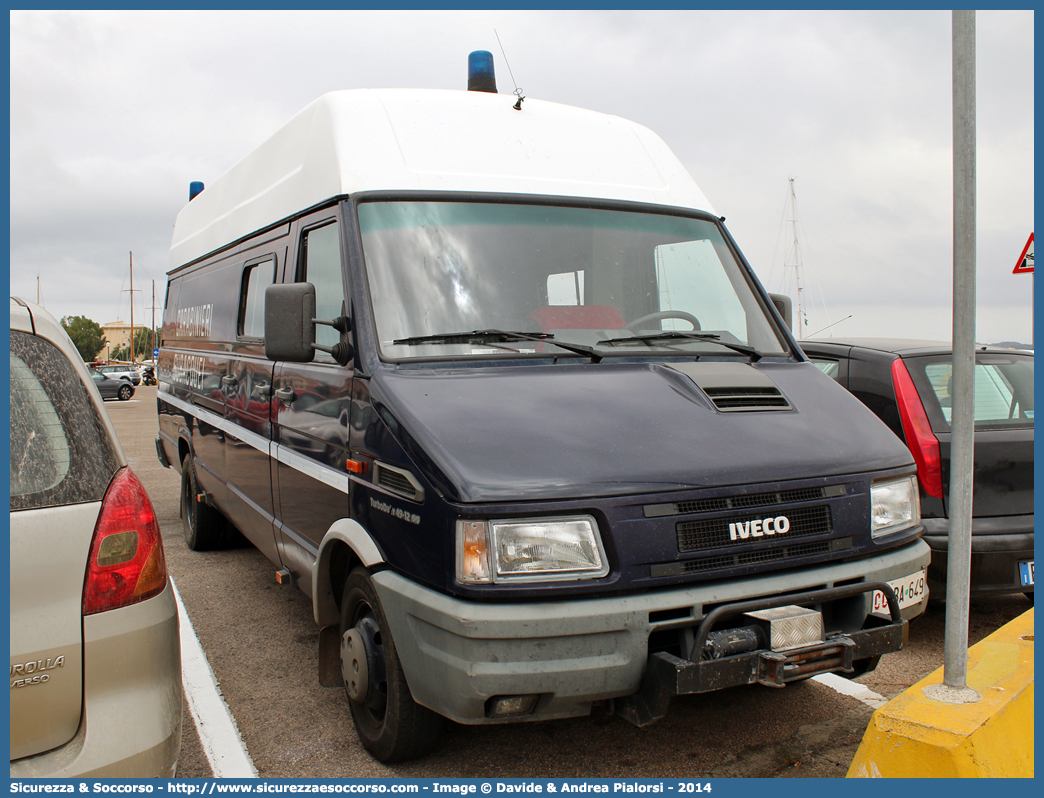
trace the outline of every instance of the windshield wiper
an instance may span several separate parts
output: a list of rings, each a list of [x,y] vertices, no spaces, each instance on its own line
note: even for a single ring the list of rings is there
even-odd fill
[[[393,340],[393,344],[410,346],[428,344],[490,344],[526,341],[545,342],[557,347],[592,358],[593,363],[601,362],[602,357],[593,348],[578,344],[556,341],[553,334],[538,332],[529,332],[507,331],[494,329],[447,333],[424,336],[418,336]]]
[[[755,362],[761,359],[762,355],[757,349],[748,345],[721,341],[719,334],[687,331],[665,331],[663,332],[627,337],[599,340],[598,345],[607,344],[611,345],[626,344],[631,342],[644,343],[650,346],[658,342],[664,342],[690,340],[703,341],[716,344],[746,355]]]

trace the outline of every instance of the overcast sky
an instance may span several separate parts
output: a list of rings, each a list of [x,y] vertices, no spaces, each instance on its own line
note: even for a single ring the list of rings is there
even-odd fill
[[[348,87],[466,88],[467,53],[480,48],[494,52],[500,92],[511,93],[512,75],[527,95],[628,117],[655,130],[677,154],[728,226],[768,290],[794,293],[794,232],[785,212],[790,178],[794,178],[807,333],[890,336],[951,338],[952,233],[951,12],[441,11],[369,12],[12,11],[11,16],[11,288],[14,295],[37,298],[55,315],[84,315],[102,324],[130,317],[129,252],[134,254],[134,322],[152,322],[152,283],[161,306],[173,223],[193,179],[209,184],[319,94]],[[1011,273],[1033,226],[1033,12],[977,12],[978,195],[978,341],[1032,341],[1032,276]]]

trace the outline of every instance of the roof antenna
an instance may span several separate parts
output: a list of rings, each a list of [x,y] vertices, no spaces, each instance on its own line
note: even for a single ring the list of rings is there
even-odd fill
[[[514,86],[515,86],[514,93],[518,98],[516,102],[512,107],[516,110],[521,110],[522,106],[522,102],[525,98],[522,90],[515,81],[504,49],[496,29],[494,29],[494,32],[501,50],[511,78]]]

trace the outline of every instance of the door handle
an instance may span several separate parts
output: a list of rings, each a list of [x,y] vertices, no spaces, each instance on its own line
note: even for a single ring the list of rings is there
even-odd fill
[[[238,377],[231,375],[226,375],[222,377],[222,385],[226,387],[230,387],[236,385],[238,382]]]
[[[288,404],[292,403],[294,399],[295,393],[292,387],[287,386],[283,388],[277,389],[274,393],[276,397],[285,403]]]
[[[273,391],[272,385],[268,383],[261,383],[253,386],[253,392],[264,397],[268,397],[272,395]]]

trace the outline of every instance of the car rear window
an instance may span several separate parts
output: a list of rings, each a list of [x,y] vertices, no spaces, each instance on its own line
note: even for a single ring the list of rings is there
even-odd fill
[[[12,511],[101,500],[114,473],[119,467],[119,457],[103,426],[80,378],[60,350],[41,338],[12,330],[10,340],[10,507]]]
[[[975,372],[975,401],[974,420],[977,428],[1032,427],[1034,416],[1033,356],[1011,354],[977,353]],[[921,396],[933,427],[937,431],[949,431],[952,415],[952,361],[948,358],[917,358],[906,361]]]

